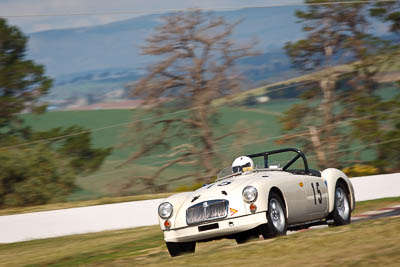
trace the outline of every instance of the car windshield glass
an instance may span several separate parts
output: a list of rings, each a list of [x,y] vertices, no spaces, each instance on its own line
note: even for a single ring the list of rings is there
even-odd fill
[[[227,167],[223,169],[218,173],[217,179],[221,179],[221,178],[229,176],[233,174],[233,172],[232,167]]]
[[[297,154],[296,152],[288,151],[288,152],[269,155],[267,163],[264,161],[263,157],[259,157],[253,158],[254,162],[254,171],[262,169],[265,169],[273,171],[276,170],[283,170],[283,167],[291,161]],[[218,175],[216,179],[222,179],[222,178],[231,176],[235,174],[240,174],[244,171],[242,166],[237,166],[233,167],[229,166],[221,170]],[[285,171],[300,170],[304,171],[305,167],[303,161],[298,159],[290,164],[291,165]]]
[[[233,168],[229,166],[221,170],[218,174],[217,179],[222,179],[222,178],[231,176],[235,174],[241,174],[243,171],[243,167],[239,166],[237,167],[233,167]],[[262,164],[255,164],[253,171],[254,170],[261,169],[265,169]],[[280,166],[278,162],[275,166],[277,167],[273,167],[270,169],[274,169],[276,170],[281,167]]]

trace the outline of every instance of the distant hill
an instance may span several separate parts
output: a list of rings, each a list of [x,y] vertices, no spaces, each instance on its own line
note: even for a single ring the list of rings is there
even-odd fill
[[[155,14],[142,16],[131,19],[93,27],[76,28],[44,31],[30,34],[28,55],[36,61],[45,65],[49,74],[54,77],[62,75],[86,71],[100,70],[114,68],[130,68],[134,69],[144,67],[152,58],[140,55],[140,48],[145,45],[144,39],[149,36],[155,27],[160,25],[162,14]],[[295,8],[291,7],[247,9],[232,11],[216,12],[230,21],[243,19],[242,23],[237,27],[233,39],[240,41],[250,41],[255,38],[259,40],[259,47],[266,52],[270,49],[281,48],[286,41],[293,40],[302,36],[301,27],[295,23],[296,20],[293,15]]]
[[[141,72],[136,72],[134,68],[119,68],[111,68],[88,71],[85,71],[57,76],[53,87],[48,95],[43,99],[49,101],[70,98],[75,98],[86,97],[92,95],[96,95],[100,98],[111,91],[120,90],[126,90],[126,85],[140,78],[142,74]],[[289,60],[283,51],[279,49],[274,49],[269,52],[261,54],[255,57],[250,57],[239,61],[240,67],[242,74],[246,80],[246,87],[252,88],[262,84],[280,81],[299,76],[300,73],[292,69]]]
[[[148,64],[154,61],[153,57],[141,55],[141,47],[145,45],[145,40],[161,22],[162,14],[152,14],[112,23],[98,26],[45,31],[29,34],[28,57],[44,65],[48,74],[55,79],[55,85],[45,100],[55,100],[85,97],[91,99],[95,96],[98,100],[105,97],[104,95],[110,92],[123,90],[126,84],[139,78]],[[293,13],[300,7],[277,7],[275,8],[253,8],[230,11],[216,12],[216,15],[225,17],[229,21],[242,20],[233,34],[233,39],[238,42],[249,42],[253,40],[258,40],[257,48],[263,53],[259,56],[244,59],[239,62],[242,73],[248,80],[247,87],[253,87],[265,83],[277,82],[298,76],[300,74],[293,70],[287,57],[282,48],[287,41],[295,41],[305,36]]]

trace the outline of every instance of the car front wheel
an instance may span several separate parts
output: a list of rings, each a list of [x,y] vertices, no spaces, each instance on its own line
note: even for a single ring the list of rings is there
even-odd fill
[[[243,232],[235,235],[235,239],[237,244],[243,244],[247,242],[251,239],[251,235],[246,232]]]
[[[276,192],[271,192],[269,196],[267,216],[268,222],[264,227],[262,234],[264,238],[282,235],[286,235],[287,229],[287,222],[285,206],[280,196]]]
[[[196,242],[166,242],[166,246],[172,258],[173,257],[188,253],[193,253],[195,252]]]

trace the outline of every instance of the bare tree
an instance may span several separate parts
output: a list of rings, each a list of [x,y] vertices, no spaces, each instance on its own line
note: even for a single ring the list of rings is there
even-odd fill
[[[156,56],[158,61],[147,69],[147,75],[136,83],[130,86],[133,96],[143,100],[142,116],[160,116],[166,113],[175,112],[150,121],[139,122],[134,125],[135,137],[131,142],[135,149],[128,162],[150,155],[154,152],[168,151],[167,160],[160,164],[158,170],[151,175],[144,177],[136,177],[136,181],[140,180],[144,182],[148,188],[155,188],[155,182],[165,170],[178,164],[186,164],[193,167],[191,172],[169,179],[170,182],[192,176],[203,182],[209,182],[215,174],[219,157],[216,151],[216,146],[221,140],[239,133],[242,129],[233,130],[233,126],[228,132],[217,134],[212,128],[218,121],[218,113],[213,101],[218,98],[228,95],[240,89],[240,78],[235,67],[237,60],[255,54],[252,49],[253,44],[238,46],[230,39],[234,28],[238,22],[228,23],[222,17],[218,17],[196,10],[164,17],[164,22],[148,40],[146,45],[143,49],[143,54]],[[164,185],[156,190],[165,190]]]

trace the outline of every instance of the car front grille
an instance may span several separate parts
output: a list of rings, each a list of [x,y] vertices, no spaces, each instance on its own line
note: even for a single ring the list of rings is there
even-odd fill
[[[186,210],[186,220],[188,225],[198,224],[198,223],[224,218],[228,215],[229,201],[225,200],[211,200],[209,201],[205,201],[197,204],[190,207]]]

